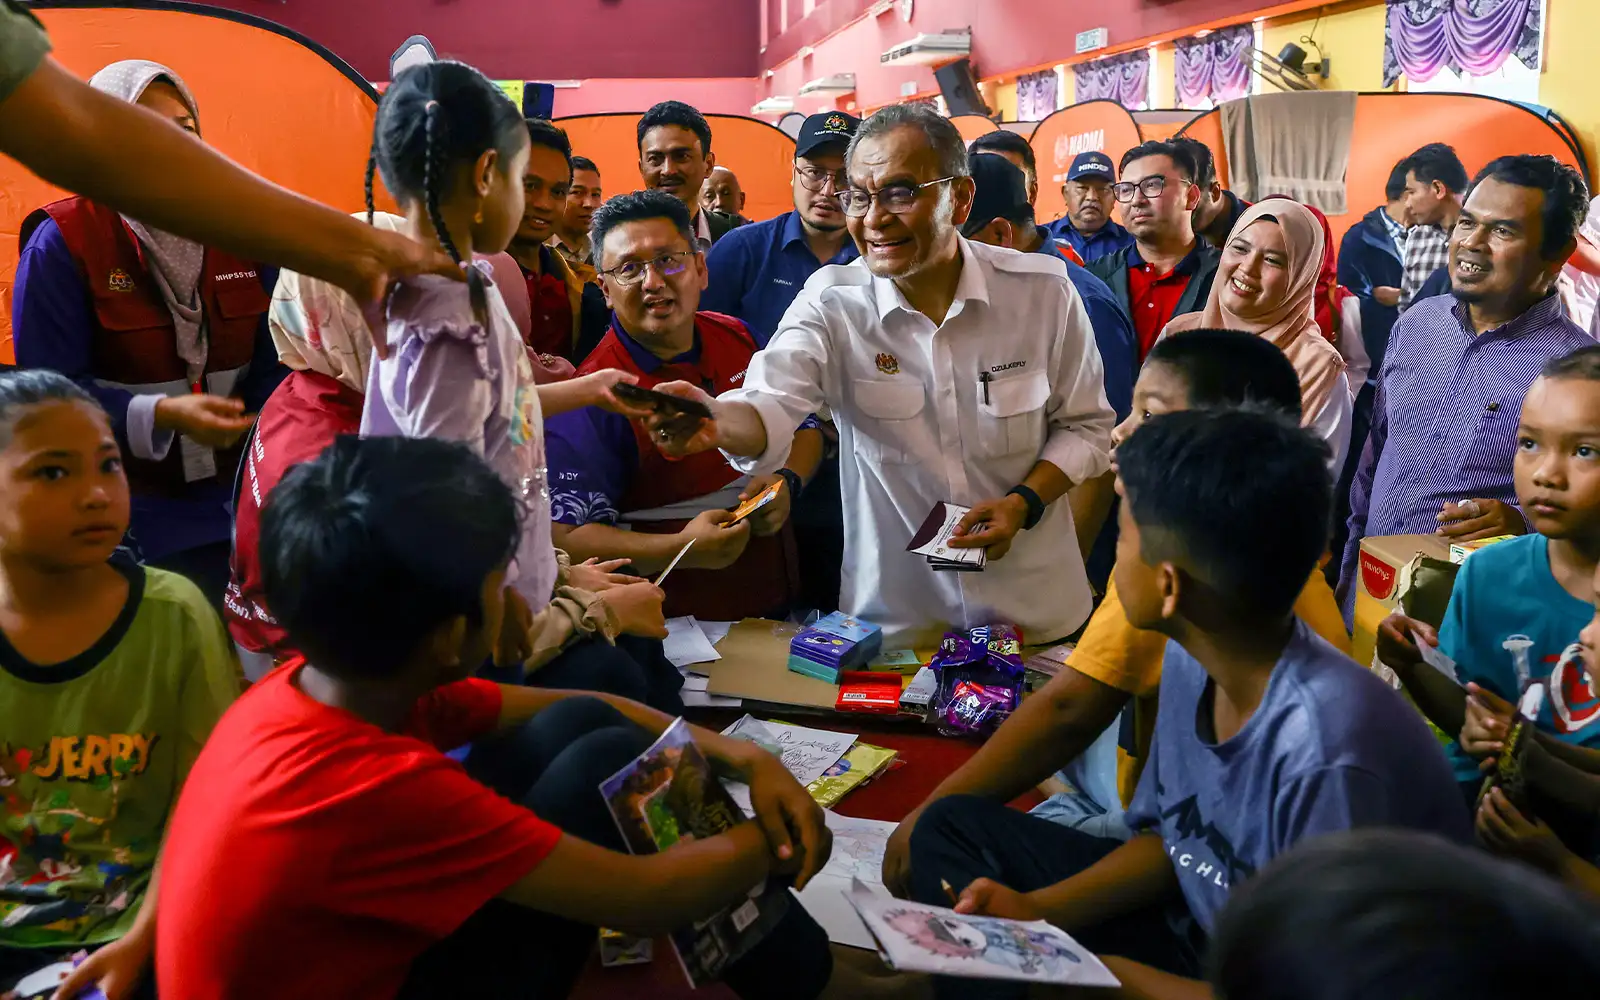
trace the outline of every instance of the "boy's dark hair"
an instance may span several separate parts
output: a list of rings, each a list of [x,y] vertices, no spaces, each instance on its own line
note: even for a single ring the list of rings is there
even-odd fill
[[[696,244],[692,221],[687,208],[681,200],[663,191],[655,190],[641,190],[614,196],[603,203],[593,214],[590,229],[591,244],[594,249],[595,261],[599,261],[605,237],[612,230],[625,223],[654,219],[666,219],[672,222],[693,248]]]
[[[1503,156],[1491,161],[1473,179],[1468,194],[1485,180],[1492,179],[1506,184],[1543,191],[1541,256],[1548,261],[1565,258],[1588,212],[1589,195],[1586,183],[1579,171],[1547,154],[1535,155],[1522,154]]]
[[[592,159],[579,155],[573,155],[571,158],[572,169],[575,171],[582,170],[592,172],[599,174],[600,172],[598,167]]]
[[[1391,203],[1404,197],[1406,190],[1408,176],[1411,171],[1411,159],[1407,157],[1399,161],[1394,167],[1386,184],[1385,191],[1386,201]]]
[[[1546,363],[1541,372],[1542,377],[1552,379],[1570,379],[1600,382],[1600,344],[1580,348],[1564,356],[1550,360]]]
[[[1285,853],[1234,892],[1219,917],[1209,951],[1207,977],[1221,1000],[1340,1000],[1387,997],[1411,1000],[1498,1000],[1509,997],[1573,997],[1591,995],[1600,976],[1600,910],[1543,875],[1432,835],[1396,830],[1360,830],[1327,836]]]
[[[1141,556],[1146,563],[1174,562],[1190,570],[1218,604],[1231,610],[1234,625],[1245,626],[1286,617],[1327,546],[1331,526],[1333,484],[1328,468],[1328,451],[1324,443],[1277,412],[1237,408],[1181,411],[1150,418],[1116,449],[1124,496],[1141,536]]]
[[[646,134],[653,128],[663,126],[677,126],[691,131],[700,139],[702,156],[712,152],[712,134],[708,121],[702,113],[691,105],[673,99],[655,104],[639,118],[636,130],[636,145],[641,149]]]
[[[0,449],[9,445],[13,427],[25,409],[47,402],[81,402],[101,410],[100,405],[93,396],[75,382],[58,372],[48,369],[28,368],[0,371]]]
[[[538,118],[526,118],[525,122],[529,135],[531,145],[545,147],[561,153],[568,165],[570,174],[574,166],[571,143],[565,131],[546,119]]]
[[[458,263],[464,262],[438,208],[441,190],[453,165],[474,161],[486,151],[494,148],[507,165],[527,133],[522,113],[503,91],[477,70],[460,62],[444,60],[414,66],[401,72],[382,96],[375,124],[372,152],[366,172],[366,201],[369,224],[374,215],[373,175],[380,170],[384,184],[398,200],[423,203],[443,249]],[[487,323],[486,278],[474,267],[465,268],[474,312],[480,323]]]
[[[1214,155],[1209,146],[1203,142],[1188,136],[1178,136],[1171,140],[1173,144],[1181,146],[1189,151],[1195,163],[1194,183],[1201,188],[1208,188],[1218,180]]]
[[[1158,340],[1147,359],[1147,364],[1159,363],[1174,369],[1185,380],[1191,409],[1234,408],[1253,405],[1273,409],[1298,423],[1302,418],[1302,400],[1298,376],[1280,348],[1259,336],[1240,331],[1219,329],[1194,329]]]
[[[1002,128],[978,137],[968,147],[970,153],[977,153],[985,151],[1011,153],[1020,157],[1029,173],[1036,175],[1036,159],[1033,149],[1027,139],[1018,133]]]
[[[348,679],[381,679],[402,668],[434,629],[458,615],[481,623],[483,581],[511,558],[519,541],[521,512],[509,488],[483,460],[460,443],[424,438],[341,436],[315,460],[293,467],[270,495],[263,510],[259,546],[266,603],[288,635],[288,643],[324,672]]]
[[[1129,163],[1148,156],[1165,156],[1172,160],[1179,173],[1192,182],[1199,184],[1199,166],[1191,149],[1173,141],[1151,140],[1142,143],[1127,151],[1122,157],[1118,166],[1118,177],[1121,178]]]
[[[1447,190],[1454,194],[1462,194],[1468,185],[1468,175],[1454,148],[1444,143],[1430,143],[1418,149],[1404,161],[1410,174],[1414,174],[1419,182],[1426,185],[1438,180]]]

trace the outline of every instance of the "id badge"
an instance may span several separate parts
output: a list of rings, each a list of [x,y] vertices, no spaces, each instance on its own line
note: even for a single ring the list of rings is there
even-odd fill
[[[182,458],[185,482],[190,483],[216,477],[217,471],[214,451],[196,442],[186,435],[180,435],[178,441]]]

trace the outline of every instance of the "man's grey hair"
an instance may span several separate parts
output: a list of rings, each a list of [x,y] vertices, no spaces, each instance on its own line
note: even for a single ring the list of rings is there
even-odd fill
[[[956,126],[946,117],[926,105],[914,104],[897,104],[881,108],[860,124],[847,149],[846,158],[847,165],[859,144],[865,140],[878,137],[903,127],[916,128],[924,134],[939,160],[939,172],[941,176],[970,176],[969,159],[965,141]]]

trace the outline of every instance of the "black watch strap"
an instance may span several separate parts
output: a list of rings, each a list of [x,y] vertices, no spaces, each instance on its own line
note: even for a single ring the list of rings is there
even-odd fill
[[[799,497],[805,485],[800,476],[792,470],[784,468],[777,472],[785,481],[789,489],[792,500]]]
[[[1028,511],[1027,516],[1023,525],[1024,530],[1029,530],[1036,526],[1043,517],[1045,510],[1045,505],[1039,495],[1028,486],[1020,484],[1008,491],[1008,495],[1015,495],[1020,497],[1025,501]]]

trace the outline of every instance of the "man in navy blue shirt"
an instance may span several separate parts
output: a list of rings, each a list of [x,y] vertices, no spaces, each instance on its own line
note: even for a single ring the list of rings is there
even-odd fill
[[[785,311],[812,274],[827,264],[846,264],[859,255],[845,227],[845,217],[836,195],[845,188],[844,152],[859,120],[839,112],[824,112],[806,118],[797,139],[792,185],[795,209],[768,220],[740,227],[718,242],[706,257],[710,283],[702,296],[701,309],[731,315],[745,322],[761,347],[774,334]]]
[[[1139,369],[1138,344],[1133,325],[1109,285],[1067,257],[1045,227],[1036,225],[1024,174],[1005,157],[981,151],[970,159],[976,189],[972,209],[961,231],[972,241],[1054,256],[1064,261],[1068,276],[1088,314],[1103,365],[1105,395],[1119,422],[1126,419],[1131,409],[1133,386]],[[1114,504],[1114,479],[1110,475],[1078,485],[1069,495],[1090,582],[1103,591],[1114,561],[1115,523],[1111,518]]]
[[[1110,219],[1113,203],[1112,186],[1116,179],[1113,163],[1103,152],[1086,152],[1078,155],[1071,164],[1062,191],[1067,207],[1067,216],[1045,225],[1052,237],[1070,245],[1086,264],[1123,249],[1134,242],[1132,235],[1122,226]]]
[[[759,348],[766,346],[790,305],[812,275],[826,265],[852,263],[859,255],[837,196],[846,189],[845,150],[860,121],[841,112],[824,112],[807,117],[798,134],[792,184],[795,209],[774,218],[735,229],[715,245],[707,255],[708,284],[700,299],[700,310],[730,315],[744,321]],[[799,553],[800,605],[828,612],[837,608],[843,552],[843,515],[834,431],[828,424],[823,429],[830,443],[827,454],[804,492],[794,500],[791,519]]]

